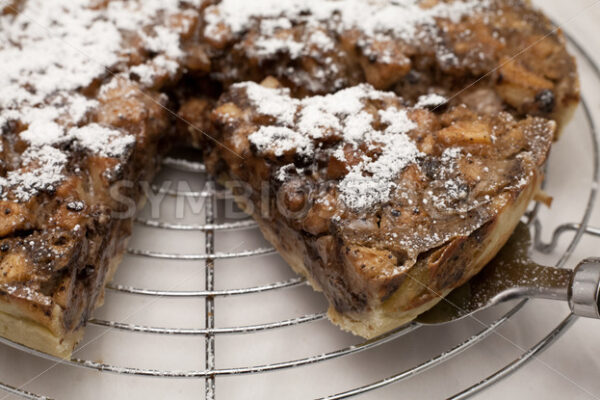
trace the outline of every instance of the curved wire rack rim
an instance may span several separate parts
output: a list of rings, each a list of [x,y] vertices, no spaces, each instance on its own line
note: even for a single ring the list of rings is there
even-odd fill
[[[318,400],[334,400],[347,398],[362,394],[406,379],[419,374],[427,370],[456,356],[490,335],[501,325],[520,310],[527,301],[521,301],[518,305],[513,308],[503,316],[484,329],[453,348],[417,366],[376,382],[367,385],[334,395],[325,397]]]
[[[276,253],[275,249],[271,247],[272,248],[259,248],[252,250],[247,250],[238,252],[226,253],[210,253],[188,254],[171,253],[157,252],[146,250],[130,248],[127,251],[129,255],[145,257],[149,258],[162,259],[188,261],[212,260],[223,259],[240,258],[254,256],[258,256],[274,254]]]
[[[198,291],[178,291],[138,288],[122,285],[107,285],[107,289],[114,291],[128,294],[165,297],[191,297],[226,296],[261,293],[273,290],[296,287],[307,284],[306,278],[297,277],[286,281],[281,281],[266,285],[244,288],[207,291],[206,290]]]
[[[148,227],[171,230],[186,231],[202,231],[233,230],[250,229],[255,228],[259,225],[253,220],[245,220],[237,222],[224,223],[220,224],[205,224],[201,225],[185,224],[175,224],[137,217],[135,222]]]
[[[0,337],[0,342],[32,355],[52,361],[59,364],[92,369],[102,372],[149,377],[180,378],[204,378],[213,376],[250,374],[278,370],[307,365],[365,351],[377,347],[416,330],[420,325],[413,323],[357,345],[353,345],[334,351],[300,359],[275,363],[254,366],[223,369],[181,371],[171,370],[162,370],[142,368],[123,367],[100,363],[94,361],[75,358],[68,360],[63,360]]]
[[[91,319],[88,323],[93,325],[107,327],[126,331],[152,334],[175,335],[202,335],[244,333],[248,333],[286,327],[322,320],[326,319],[326,313],[316,313],[301,316],[296,318],[261,324],[236,327],[214,328],[170,328],[145,326],[105,320],[99,319]]]
[[[551,253],[557,246],[561,235],[566,232],[576,232],[582,229],[581,224],[571,223],[563,224],[557,227],[553,233],[551,240],[547,243],[544,243],[541,239],[541,224],[538,219],[534,221],[536,250],[537,250],[545,254]],[[600,237],[600,228],[586,227],[584,229],[585,234]]]
[[[41,396],[21,389],[2,383],[0,383],[0,390],[1,390],[9,394],[15,395],[28,400],[53,400],[50,398],[45,396]]]
[[[489,387],[501,379],[514,372],[526,363],[531,360],[531,358],[540,352],[546,347],[560,337],[577,319],[572,313],[567,318],[562,321],[558,326],[539,342],[528,350],[521,356],[505,367],[489,377],[481,381],[477,384],[449,398],[448,400],[463,400],[468,398],[480,391]]]

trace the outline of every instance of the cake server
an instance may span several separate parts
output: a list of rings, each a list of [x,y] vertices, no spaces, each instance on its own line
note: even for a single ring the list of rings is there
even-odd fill
[[[573,269],[558,268],[539,265],[527,256],[531,241],[529,230],[524,224],[520,224],[507,243],[494,259],[477,275],[464,285],[454,290],[433,308],[418,317],[416,321],[425,325],[433,325],[442,324],[467,317],[474,313],[505,301],[521,298],[538,298],[559,301],[567,301],[573,313],[579,316],[600,319],[599,304],[600,274],[600,258],[592,258],[584,260]]]

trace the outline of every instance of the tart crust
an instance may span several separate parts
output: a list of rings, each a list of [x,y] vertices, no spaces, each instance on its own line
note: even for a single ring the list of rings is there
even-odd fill
[[[85,330],[84,324],[71,331],[65,331],[62,325],[63,318],[63,310],[56,304],[51,311],[52,318],[49,320],[44,318],[29,304],[13,298],[9,299],[2,297],[0,301],[0,336],[35,350],[65,359],[69,359],[78,343],[82,340]],[[122,251],[121,254],[112,258],[108,267],[107,277],[106,281],[110,283],[122,259]],[[104,286],[98,297],[94,308],[102,306],[104,301]]]

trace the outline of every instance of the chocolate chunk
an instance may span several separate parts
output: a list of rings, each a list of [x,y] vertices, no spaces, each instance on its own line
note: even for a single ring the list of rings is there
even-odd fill
[[[422,164],[422,168],[426,175],[428,179],[436,179],[440,170],[441,166],[441,164],[439,160],[432,157],[428,157],[423,160]]]
[[[556,105],[556,101],[554,93],[550,90],[543,90],[538,92],[535,98],[537,104],[540,111],[544,113],[552,113]]]
[[[405,78],[408,83],[413,85],[419,83],[421,78],[420,73],[417,72],[413,70],[411,70],[406,74]]]

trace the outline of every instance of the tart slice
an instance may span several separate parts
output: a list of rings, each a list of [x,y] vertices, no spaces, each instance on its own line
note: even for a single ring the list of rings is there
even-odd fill
[[[181,70],[182,46],[198,21],[199,3],[171,0],[150,3],[141,1],[57,1],[31,0],[2,2],[0,9],[0,248],[0,336],[49,354],[67,358],[83,335],[84,327],[93,310],[102,303],[105,285],[111,278],[126,248],[136,204],[141,198],[140,181],[150,180],[158,167],[161,152],[169,147],[171,126],[167,109],[168,98],[158,90],[177,80]]]
[[[402,99],[393,94],[376,90],[368,84],[358,85],[330,95],[295,99],[272,78],[260,85],[253,83],[236,84],[223,96],[213,116],[222,142],[241,156],[216,146],[207,156],[208,169],[234,191],[238,204],[257,220],[263,233],[295,271],[305,276],[315,289],[323,292],[330,304],[329,318],[344,329],[367,338],[376,336],[411,320],[440,301],[442,297],[477,273],[496,253],[505,242],[539,189],[543,165],[548,154],[556,126],[554,122],[536,117],[517,120],[508,113],[481,116],[461,105],[442,112],[433,112],[417,106],[406,106]]]

